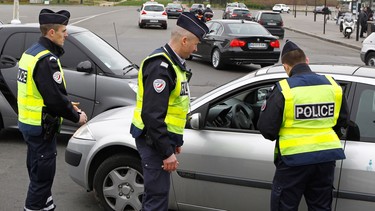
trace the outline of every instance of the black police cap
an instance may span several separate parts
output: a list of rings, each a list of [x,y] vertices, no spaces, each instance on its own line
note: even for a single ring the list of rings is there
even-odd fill
[[[281,53],[281,57],[285,55],[286,53],[296,50],[301,50],[295,43],[289,40],[286,40],[286,41],[283,48]]]
[[[209,32],[208,28],[205,23],[196,17],[195,14],[188,12],[183,12],[179,17],[177,21],[177,25],[189,31],[195,35],[201,40],[202,40],[205,35]]]
[[[47,24],[56,24],[67,25],[70,17],[70,12],[63,10],[56,12],[56,13],[49,9],[43,9],[40,11],[39,18],[39,23],[40,25]]]

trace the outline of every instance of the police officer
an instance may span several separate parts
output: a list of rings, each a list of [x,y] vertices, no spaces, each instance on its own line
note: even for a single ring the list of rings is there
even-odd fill
[[[311,71],[308,65],[308,60],[302,50],[292,41],[286,41],[281,54],[281,62],[289,78],[278,82],[262,106],[258,126],[261,133],[267,140],[276,140],[274,162],[276,166],[276,171],[274,177],[271,198],[271,210],[276,211],[280,210],[297,211],[303,194],[310,210],[331,210],[332,196],[335,165],[335,160],[346,159],[339,139],[343,134],[348,123],[348,109],[346,100],[341,88],[330,75],[319,75]]]
[[[27,167],[30,181],[25,204],[24,210],[44,210],[48,211],[56,209],[52,197],[51,189],[55,173],[56,165],[56,134],[59,130],[63,118],[83,124],[87,121],[87,116],[69,101],[65,87],[65,81],[59,58],[64,52],[62,47],[67,36],[66,26],[68,22],[70,15],[69,11],[63,10],[56,13],[48,9],[41,9],[39,16],[39,20],[42,36],[39,41],[26,50],[19,61],[18,82],[18,125],[21,132],[27,145]]]
[[[197,50],[197,44],[208,32],[208,27],[192,13],[188,12],[182,13],[177,21],[177,27],[172,31],[170,40],[167,44],[160,48],[155,50],[151,55],[144,59],[140,67],[138,82],[137,103],[130,131],[132,135],[135,139],[137,148],[142,160],[144,183],[144,193],[142,207],[142,211],[168,211],[168,200],[170,185],[170,173],[176,170],[179,164],[176,155],[181,152],[181,147],[183,144],[183,132],[189,107],[190,99],[188,83],[191,73],[185,66],[185,59],[190,57],[191,53]]]

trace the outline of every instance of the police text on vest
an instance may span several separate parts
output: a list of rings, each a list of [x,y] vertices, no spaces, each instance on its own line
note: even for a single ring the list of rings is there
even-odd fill
[[[334,103],[324,103],[320,104],[309,104],[299,105],[295,105],[295,119],[310,119],[325,118],[329,118],[334,116]]]
[[[27,81],[27,70],[26,70],[19,68],[18,75],[17,74],[17,79],[19,82],[26,83]]]

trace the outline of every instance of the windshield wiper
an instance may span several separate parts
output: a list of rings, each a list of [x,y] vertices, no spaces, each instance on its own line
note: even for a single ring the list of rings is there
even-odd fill
[[[129,69],[127,71],[122,74],[125,75],[133,69],[136,69],[134,68],[139,69],[138,65],[134,64],[130,64],[130,65],[124,67],[123,70]]]

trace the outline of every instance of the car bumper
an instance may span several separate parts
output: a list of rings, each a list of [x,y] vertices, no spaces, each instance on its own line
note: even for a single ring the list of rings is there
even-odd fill
[[[89,140],[77,139],[73,137],[69,141],[69,142],[65,152],[65,161],[68,165],[68,169],[69,175],[73,181],[83,187],[87,190],[91,190],[88,183],[88,162],[87,158],[91,150],[96,142],[93,140]]]
[[[143,20],[142,19],[141,24],[146,25],[157,25],[161,26],[163,25],[167,25],[167,20],[160,20],[146,19],[147,20]]]
[[[181,14],[181,12],[167,12],[168,17],[179,17]]]
[[[284,37],[285,30],[283,29],[285,28],[277,28],[269,27],[265,27],[271,34],[275,36]]]
[[[232,49],[234,50],[227,51],[222,53],[222,58],[225,63],[232,64],[272,64],[278,63],[280,55],[280,51],[279,50],[271,51],[263,51],[265,52],[258,51],[248,52],[240,50],[240,49],[236,50]]]

